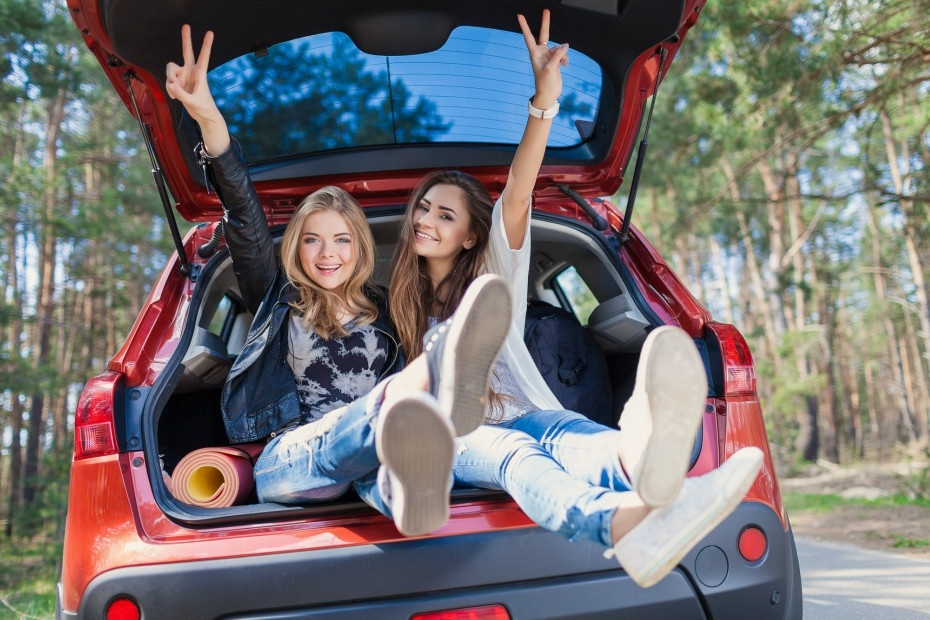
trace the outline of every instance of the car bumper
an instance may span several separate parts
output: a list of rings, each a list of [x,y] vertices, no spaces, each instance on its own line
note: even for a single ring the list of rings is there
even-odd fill
[[[592,618],[603,617],[646,618],[666,617],[687,618],[798,618],[802,609],[800,579],[791,529],[784,531],[774,511],[758,503],[746,502],[689,554],[674,572],[652,588],[640,589],[613,561],[604,559],[598,545],[572,542],[537,528],[509,530],[333,549],[122,568],[101,574],[89,584],[77,612],[58,611],[57,618],[102,618],[110,602],[121,597],[135,601],[146,620],[165,618],[274,618],[279,620],[302,618],[408,618],[415,613],[492,604],[505,605],[512,618]],[[765,530],[769,543],[767,553],[758,562],[748,563],[737,554],[736,537],[749,524]],[[713,581],[708,578],[701,552],[715,556]],[[723,564],[726,568],[721,584],[705,585],[719,580]]]

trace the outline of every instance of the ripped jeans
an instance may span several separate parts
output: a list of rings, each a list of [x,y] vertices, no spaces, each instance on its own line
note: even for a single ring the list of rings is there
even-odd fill
[[[590,540],[612,547],[610,532],[611,518],[619,504],[619,494],[632,488],[620,465],[617,450],[619,430],[602,426],[572,411],[536,411],[498,425],[482,425],[471,433],[457,439],[453,473],[456,485],[505,490],[535,523],[548,530],[556,532],[572,540]]]
[[[318,421],[300,426],[275,437],[268,442],[258,459],[253,470],[259,502],[299,503],[330,500],[340,496],[352,486],[364,501],[387,516],[391,516],[389,505],[382,497],[377,482],[377,475],[380,465],[375,448],[375,431],[386,381],[380,383],[367,395],[345,406],[328,413]]]

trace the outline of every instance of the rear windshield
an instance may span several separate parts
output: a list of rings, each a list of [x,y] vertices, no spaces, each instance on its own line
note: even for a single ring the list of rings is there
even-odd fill
[[[342,148],[435,142],[515,145],[520,139],[527,119],[526,104],[535,87],[524,42],[521,34],[473,27],[457,28],[442,48],[426,54],[403,56],[375,56],[362,53],[344,33],[329,33],[293,40],[226,63],[209,72],[211,88],[233,134],[246,144],[250,163]],[[560,115],[555,118],[549,148],[571,147],[583,142],[593,129],[603,78],[597,63],[572,50],[569,66],[564,68]]]

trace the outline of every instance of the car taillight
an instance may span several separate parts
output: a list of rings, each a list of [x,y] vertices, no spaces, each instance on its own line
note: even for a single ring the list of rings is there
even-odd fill
[[[751,353],[747,344],[740,332],[733,325],[723,324],[708,324],[707,326],[717,337],[720,345],[724,369],[724,396],[751,395],[756,393],[756,378]]]
[[[413,615],[410,620],[510,620],[510,616],[506,608],[501,605],[490,605],[488,606],[472,607],[424,613]]]
[[[120,378],[119,373],[109,372],[88,380],[80,395],[75,416],[75,448],[74,459],[80,459],[113,454],[118,452],[115,430],[114,415],[115,390]]]
[[[107,607],[106,620],[140,620],[140,611],[134,602],[128,599],[116,599]]]

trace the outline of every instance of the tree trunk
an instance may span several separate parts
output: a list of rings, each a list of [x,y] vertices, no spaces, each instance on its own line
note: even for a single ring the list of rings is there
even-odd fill
[[[725,322],[734,324],[734,316],[727,273],[727,267],[725,263],[723,252],[715,235],[710,235],[709,238],[712,261],[712,265],[716,280],[715,287],[719,292],[719,302],[723,310]]]
[[[843,414],[845,421],[844,443],[848,443],[851,452],[860,458],[864,456],[864,449],[861,420],[861,397],[856,364],[867,363],[861,354],[853,354],[850,340],[856,336],[850,326],[846,306],[846,299],[842,288],[840,288],[837,303],[836,324],[836,332],[841,335],[837,339],[835,357],[840,374]]]
[[[5,533],[8,538],[12,535],[14,517],[17,513],[22,491],[22,451],[20,441],[24,410],[18,386],[11,388],[11,406],[9,424],[11,439],[9,465],[9,484],[8,511]],[[8,330],[7,340],[10,344],[11,363],[19,364],[19,357],[23,349],[22,344],[22,297],[19,290],[16,245],[16,219],[14,214],[8,222],[10,245],[7,263],[7,277],[12,286],[6,287],[10,292],[8,302],[12,309],[12,314]]]
[[[878,414],[877,397],[874,376],[873,365],[871,361],[866,359],[864,365],[864,374],[868,403],[868,410],[870,431],[870,435],[876,443],[877,453],[879,457],[884,457],[884,439],[883,428]]]
[[[899,150],[891,118],[886,107],[881,106],[879,110],[882,126],[887,160],[894,190],[900,198],[899,205],[905,219],[904,226],[904,236],[908,262],[912,276],[919,310],[918,314],[921,326],[920,337],[924,351],[917,375],[918,381],[925,383],[921,390],[926,392],[927,368],[924,363],[930,356],[930,304],[924,266],[921,257],[920,246],[922,238],[920,232],[922,217],[916,214],[913,200],[907,198],[913,190],[914,183],[909,165],[910,153],[907,140],[901,140]],[[898,98],[899,108],[903,110],[905,104],[902,93]],[[924,426],[930,412],[924,411],[922,417]]]
[[[915,222],[914,203],[908,198],[913,188],[909,162],[909,149],[907,140],[902,140],[899,148],[895,137],[891,118],[886,107],[882,105],[878,110],[882,123],[884,142],[894,191],[899,197],[899,205],[904,217],[904,234],[906,251],[915,289],[922,329],[922,340],[925,352],[930,353],[930,305],[927,298],[927,287],[919,249],[919,222]],[[926,427],[927,412],[922,412],[920,422],[915,421],[915,411],[913,394],[909,394],[910,407],[905,427]],[[927,380],[922,361],[914,374],[916,380],[924,384]],[[898,94],[898,107],[903,113],[904,105],[903,92]],[[902,356],[902,367],[906,373],[908,362],[905,352]],[[926,391],[926,387],[917,387],[922,391]],[[907,313],[906,306],[903,311]]]
[[[901,342],[902,356],[902,361],[906,379],[910,388],[908,393],[915,412],[914,424],[918,438],[925,440],[928,436],[927,414],[929,403],[926,378],[923,374],[923,368],[921,362],[919,339],[913,323],[911,310],[905,300],[902,299],[902,307],[905,324],[905,335]]]
[[[10,292],[7,301],[12,311],[7,340],[10,344],[10,361],[21,369],[23,322],[23,298],[20,290],[17,248],[17,234],[18,216],[15,208],[11,211],[7,224],[9,247],[6,276],[9,286],[3,290]],[[20,386],[14,386],[11,390],[11,406],[9,424],[11,439],[9,467],[9,489],[7,523],[5,529],[6,538],[12,537],[14,522],[22,496],[23,455],[21,441],[24,408],[22,400],[23,396]],[[12,167],[15,172],[27,161],[24,132],[27,105],[24,101],[19,110],[16,131],[16,141],[13,148]]]
[[[753,241],[747,218],[742,211],[737,210],[736,215],[740,237],[744,250],[745,267],[749,275],[748,281],[755,311],[750,314],[761,318],[763,329],[764,340],[767,348],[766,354],[773,362],[777,371],[780,366],[780,360],[777,354],[779,333],[773,319],[774,311],[770,304],[767,296],[760,266],[755,253],[755,245]],[[738,204],[740,198],[737,179],[731,164],[724,156],[721,160],[721,165],[727,179],[727,185],[731,200]]]
[[[765,283],[765,292],[769,300],[772,313],[772,319],[775,326],[776,333],[779,337],[786,332],[788,323],[780,283],[783,273],[782,258],[785,254],[785,208],[784,195],[768,162],[763,159],[757,164],[757,168],[763,181],[768,202],[766,208],[769,225],[769,240],[770,244],[768,261],[769,273]]]
[[[819,314],[823,336],[820,340],[822,355],[814,356],[813,364],[815,373],[825,376],[826,380],[820,391],[818,407],[822,424],[821,433],[820,448],[829,460],[836,463],[840,463],[840,451],[839,447],[842,428],[837,401],[837,376],[840,372],[835,363],[836,332],[833,293],[835,288],[820,278],[820,273],[816,267],[809,270],[811,287],[814,292],[813,304]],[[814,259],[814,263],[825,265],[827,261]]]
[[[39,286],[36,318],[34,368],[38,371],[47,367],[51,352],[51,326],[54,315],[54,273],[57,249],[57,240],[54,222],[57,208],[56,178],[57,144],[64,116],[66,91],[60,88],[55,99],[49,102],[46,128],[43,164],[45,175],[45,184],[40,235],[41,239],[39,255]],[[24,471],[24,502],[31,503],[37,493],[41,442],[43,434],[46,393],[42,387],[33,394],[30,410],[29,430]]]

